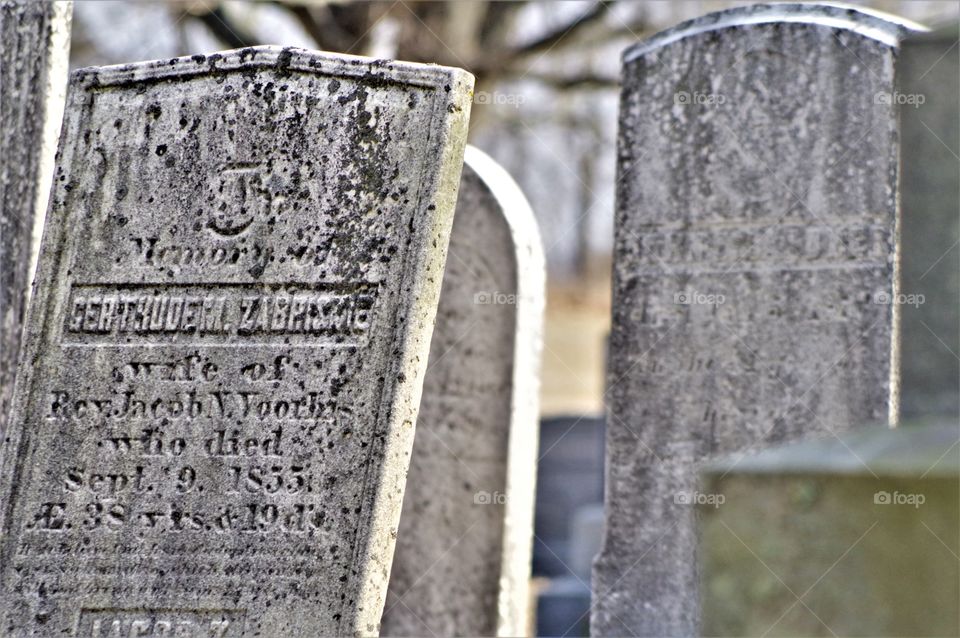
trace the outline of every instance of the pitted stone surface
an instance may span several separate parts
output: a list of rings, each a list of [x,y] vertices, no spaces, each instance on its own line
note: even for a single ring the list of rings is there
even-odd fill
[[[520,189],[502,167],[477,149],[468,146],[419,416],[382,629],[383,636],[462,636],[525,635],[527,627],[538,422],[538,384],[544,297],[544,260],[534,216]]]
[[[608,384],[606,527],[603,547],[594,565],[592,635],[691,636],[698,632],[696,537],[692,504],[697,502],[695,464],[718,453],[738,452],[815,433],[839,432],[853,425],[896,417],[895,383],[891,383],[897,198],[897,109],[886,97],[893,93],[896,46],[907,27],[855,9],[806,4],[753,6],[713,14],[658,35],[625,52],[621,101],[612,332]]]
[[[63,109],[72,6],[71,2],[32,2],[28,0],[0,0],[0,150],[0,300],[0,442],[10,409],[31,272],[31,250],[34,227],[45,212],[53,169],[53,161]]]
[[[455,69],[263,47],[214,55],[79,71],[74,75],[28,331],[24,371],[17,385],[14,416],[3,458],[2,629],[4,635],[310,636],[376,634],[384,599],[416,414],[460,173],[472,77]]]

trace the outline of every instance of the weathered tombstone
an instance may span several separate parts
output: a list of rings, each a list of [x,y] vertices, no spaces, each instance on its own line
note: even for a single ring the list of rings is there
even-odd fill
[[[31,273],[31,249],[35,226],[45,213],[53,172],[53,161],[62,115],[66,82],[72,4],[68,2],[31,2],[27,0],[0,0],[0,359],[0,443],[2,441],[11,402]]]
[[[521,191],[504,169],[479,150],[468,146],[430,353],[381,634],[388,636],[440,636],[523,635],[527,634],[534,494],[537,450],[539,370],[544,299],[544,260],[534,215]]]
[[[384,601],[406,471],[462,161],[472,77],[461,70],[260,46],[213,55],[79,71],[74,75],[27,333],[25,356],[2,466],[2,630],[5,635],[299,636],[376,634]]]
[[[713,503],[698,506],[702,530],[703,632],[704,636],[960,636],[960,429],[955,419],[927,426],[878,428],[789,445],[748,456],[719,459],[703,469],[704,491],[717,497]]]
[[[625,52],[621,104],[612,328],[609,376],[605,539],[594,568],[592,635],[691,636],[698,632],[696,536],[693,511],[696,463],[715,454],[746,450],[816,432],[839,432],[855,424],[897,416],[892,356],[895,306],[876,302],[896,294],[894,273],[897,206],[897,106],[875,101],[877,93],[894,91],[895,47],[907,28],[870,13],[828,5],[785,4],[744,7],[708,15],[657,35]]]
[[[902,135],[901,167],[902,245],[902,296],[895,301],[902,304],[901,371],[902,412],[905,418],[956,416],[960,411],[960,282],[960,96],[960,52],[958,26],[914,35],[904,40],[898,62],[899,91],[891,97],[900,104]]]

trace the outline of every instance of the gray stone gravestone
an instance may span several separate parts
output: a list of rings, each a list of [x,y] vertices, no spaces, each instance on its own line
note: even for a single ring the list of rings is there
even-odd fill
[[[900,89],[891,97],[900,104],[902,135],[901,167],[902,245],[902,295],[897,301],[902,305],[901,369],[903,417],[956,416],[960,411],[960,246],[960,62],[959,32],[955,22],[951,27],[914,35],[904,40],[898,65]]]
[[[27,0],[0,0],[0,150],[0,290],[0,441],[2,441],[12,396],[26,303],[30,283],[32,246],[35,229],[45,212],[53,171],[53,160],[63,111],[72,6],[71,2],[31,2]]]
[[[896,105],[875,102],[877,93],[894,91],[894,59],[905,26],[857,9],[813,4],[786,4],[743,7],[708,15],[657,35],[625,52],[621,103],[612,332],[610,346],[605,539],[593,571],[592,635],[692,636],[698,631],[696,538],[694,516],[696,463],[715,454],[746,450],[816,432],[839,432],[856,423],[896,417],[892,348],[895,305],[878,303],[878,297],[896,295],[894,268],[898,162]]]
[[[504,169],[478,149],[468,146],[419,415],[382,630],[386,636],[441,636],[526,635],[528,630],[529,588],[537,448],[539,371],[544,300],[544,260],[534,215],[521,191]]]
[[[2,465],[2,634],[6,635],[299,636],[377,634],[383,604],[465,142],[472,77],[461,70],[261,46],[212,55],[77,71],[74,75],[27,333],[24,361]]]
[[[960,425],[953,421],[897,428],[873,427],[834,437],[795,443],[747,456],[718,459],[701,471],[704,492],[715,496],[714,504],[700,504],[704,636],[960,636]]]

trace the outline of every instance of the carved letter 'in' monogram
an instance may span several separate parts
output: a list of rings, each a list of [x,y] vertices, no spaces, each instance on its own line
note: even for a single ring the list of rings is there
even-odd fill
[[[243,233],[257,216],[266,213],[271,203],[262,166],[252,162],[229,162],[223,166],[213,183],[216,197],[216,204],[207,225],[214,233],[223,236],[235,236]]]

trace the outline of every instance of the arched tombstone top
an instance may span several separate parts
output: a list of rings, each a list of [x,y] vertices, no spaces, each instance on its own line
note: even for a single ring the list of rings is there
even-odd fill
[[[469,145],[465,149],[464,164],[485,184],[491,195],[501,206],[504,218],[509,227],[514,246],[515,258],[518,264],[527,263],[541,264],[544,260],[543,249],[538,225],[533,210],[517,183],[503,167],[479,148]],[[519,273],[518,286],[522,289],[519,294],[523,295],[527,290],[538,297],[545,285],[545,274],[543,268],[534,268],[527,272]]]
[[[926,27],[898,16],[841,3],[784,3],[780,4],[759,4],[719,11],[684,22],[672,28],[665,30],[626,49],[623,55],[623,62],[626,66],[643,56],[680,40],[710,32],[749,25],[795,23],[821,26],[854,32],[892,47],[896,46],[903,37],[914,31],[927,31]]]
[[[840,433],[855,425],[897,420],[899,383],[897,351],[899,239],[899,118],[904,96],[898,92],[899,44],[918,25],[838,5],[765,4],[715,13],[656,35],[625,53],[620,104],[610,356],[606,400],[608,411],[605,537],[593,571],[592,635],[699,635],[696,466],[717,455],[751,450],[798,439]]]
[[[529,621],[527,606],[533,518],[539,410],[539,379],[546,280],[545,257],[537,221],[530,205],[519,185],[501,165],[478,148],[467,145],[464,159],[464,175],[471,173],[482,182],[499,205],[510,234],[516,271],[516,306],[510,405],[510,412],[505,481],[506,492],[509,496],[503,516],[503,537],[500,556],[501,564],[497,606],[497,633],[503,635],[522,635]]]
[[[618,186],[622,208],[647,211],[630,217],[628,232],[637,233],[650,222],[688,222],[770,221],[785,214],[789,220],[822,221],[850,209],[850,188],[866,198],[866,209],[886,209],[891,192],[876,187],[877,180],[840,168],[845,163],[863,174],[872,159],[883,156],[897,136],[874,134],[895,120],[899,105],[892,74],[898,40],[926,28],[900,19],[832,4],[764,4],[713,13],[658,34],[626,51],[622,73],[621,114],[623,139]],[[636,181],[638,163],[657,176]],[[822,157],[823,171],[810,163],[811,157]],[[696,147],[701,155],[682,152]]]
[[[467,146],[455,216],[421,401],[388,595],[381,628],[381,636],[438,635],[523,635],[527,626],[538,423],[539,367],[542,336],[545,276],[544,257],[534,213],[517,184],[503,168],[479,149]]]

